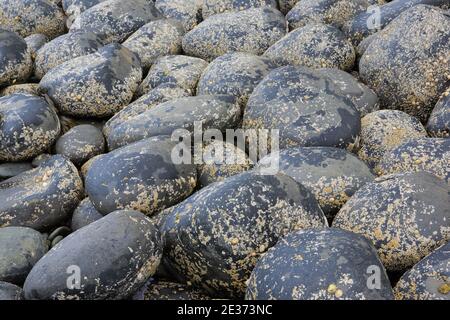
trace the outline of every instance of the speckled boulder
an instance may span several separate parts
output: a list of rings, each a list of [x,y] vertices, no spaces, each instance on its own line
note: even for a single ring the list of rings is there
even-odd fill
[[[281,12],[286,15],[296,4],[298,2],[302,0],[277,0],[279,7]]]
[[[418,172],[384,176],[379,178],[375,182],[367,184],[357,191],[343,207],[333,221],[333,226],[360,234],[371,240],[378,251],[380,258],[387,269],[393,271],[402,271],[411,267],[422,258],[450,239],[450,187],[441,179],[427,172]]]
[[[69,31],[72,32],[78,30],[95,33],[101,36],[106,43],[117,42],[122,42],[141,27],[151,21],[162,18],[161,14],[155,7],[153,1],[143,0],[106,0],[86,10],[77,17],[71,26]]]
[[[32,62],[31,53],[27,46],[26,41],[13,32],[0,29],[0,87],[18,82],[25,81],[30,75],[33,67]]]
[[[171,153],[176,144],[170,141],[170,137],[155,137],[132,144],[96,158],[90,166],[85,180],[86,192],[97,210],[104,214],[120,209],[131,209],[140,211],[148,215],[156,213],[181,201],[191,194],[196,185],[196,171],[194,165],[182,164],[174,164],[171,158]]]
[[[41,79],[40,90],[47,93],[55,103],[59,110],[65,114],[81,117],[105,117],[113,115],[130,102],[142,78],[142,72],[139,57],[128,49],[118,44],[112,44],[101,48],[98,52],[70,60],[54,68]]]
[[[162,84],[169,83],[175,84],[189,91],[193,96],[195,93],[197,84],[203,71],[208,65],[207,61],[198,58],[180,55],[170,55],[168,56],[162,57],[156,60],[146,77],[141,84],[137,92],[137,96],[141,96],[146,93]]]
[[[385,154],[385,155],[377,167],[378,174],[381,175],[413,171],[427,171],[445,180],[450,184],[450,139],[430,138],[421,138],[408,141]]]
[[[342,149],[326,147],[293,147],[281,151],[276,156],[279,157],[279,167],[280,171],[290,176],[310,190],[315,196],[327,217],[331,219],[355,192],[367,183],[373,181],[374,177],[367,166],[354,155]],[[270,155],[259,161],[263,164],[275,156]]]
[[[346,23],[358,14],[365,11],[371,4],[366,0],[301,0],[292,8],[286,16],[289,26],[291,30],[304,26],[310,23],[319,23],[330,24],[338,28],[342,28]]]
[[[262,175],[254,171],[250,171],[232,177],[204,188],[180,204],[172,208],[170,213],[166,218],[161,229],[164,245],[164,261],[179,274],[185,275],[192,284],[203,289],[213,297],[226,298],[240,298],[245,294],[246,281],[258,259],[282,236],[293,230],[314,227],[323,227],[328,226],[325,217],[313,195],[305,188],[286,175]]]
[[[35,264],[48,250],[48,245],[46,237],[37,231],[29,228],[21,227],[7,227],[5,228],[0,228],[0,281],[3,281],[21,285],[32,268]]]
[[[202,14],[203,20],[213,15],[229,12],[235,12],[258,7],[268,6],[277,9],[277,4],[276,0],[204,0],[202,8]]]
[[[228,142],[216,140],[202,147],[201,156],[193,155],[197,165],[198,181],[200,187],[204,187],[215,182],[222,181],[229,177],[251,169],[253,162],[242,149]]]
[[[450,86],[444,93],[434,108],[431,114],[426,127],[429,133],[434,137],[440,137],[444,138],[450,136]]]
[[[25,38],[24,39],[27,44],[29,50],[33,59],[36,57],[36,52],[43,46],[48,42],[48,39],[45,35],[37,33],[38,34],[33,34]]]
[[[105,136],[109,135],[112,129],[148,110],[164,102],[178,98],[190,96],[190,94],[187,90],[180,87],[173,83],[168,82],[160,85],[154,89],[151,90],[117,113],[104,124],[103,129]]]
[[[338,89],[332,85],[332,81],[313,70],[304,67],[286,66],[274,70],[260,82],[250,97],[244,115],[243,128],[253,128],[280,129],[280,148],[292,146],[330,146],[345,147],[354,142],[360,131],[360,115],[351,101]]]
[[[162,13],[164,17],[176,20],[180,22],[186,31],[189,31],[195,27],[201,20],[201,12],[203,0],[156,0],[155,3],[156,8]]]
[[[55,147],[55,153],[64,155],[76,165],[81,165],[91,158],[97,155],[102,154],[105,150],[106,143],[101,130],[91,125],[79,125],[71,129],[57,140]]]
[[[385,154],[409,140],[418,138],[427,137],[427,133],[425,129],[418,119],[411,116],[401,111],[395,110],[381,110],[371,113],[362,118],[362,125],[360,137],[360,144],[361,148],[358,153],[359,158],[366,162],[371,168],[375,168],[383,158]]]
[[[31,170],[33,167],[31,163],[29,162],[12,162],[8,163],[4,163],[0,164],[0,180],[8,179],[26,171]]]
[[[60,132],[60,124],[54,108],[51,102],[42,97],[23,93],[17,93],[0,98],[0,161],[20,161],[30,159],[41,153],[51,146],[58,136]]]
[[[392,109],[398,109],[417,117],[423,122],[427,120],[433,107],[439,98],[440,94],[450,85],[450,16],[440,9],[432,6],[418,5],[406,11],[393,21],[375,37],[361,58],[359,67],[361,79],[375,90],[380,99],[382,106]]]
[[[46,44],[36,53],[35,62],[35,74],[38,79],[40,79],[51,69],[65,62],[75,58],[96,52],[103,44],[102,40],[96,35],[92,33],[76,32],[72,32],[58,37]]]
[[[89,198],[85,198],[74,211],[72,216],[71,225],[71,230],[75,231],[84,227],[102,218],[104,216],[96,210]]]
[[[1,281],[0,282],[0,301],[4,301],[8,300],[12,301],[17,300],[23,300],[23,289],[13,284]]]
[[[336,89],[340,90],[345,96],[351,100],[362,117],[369,113],[379,109],[378,98],[374,92],[368,87],[359,81],[352,75],[344,71],[337,69],[322,68],[317,70],[317,73],[331,80]]]
[[[447,243],[423,259],[403,275],[394,288],[394,292],[396,299],[401,300],[449,300],[450,285],[449,281],[450,277],[450,242]]]
[[[82,182],[74,165],[65,158],[61,156],[54,156],[36,168],[25,172],[7,180],[0,182],[0,227],[13,226],[23,226],[32,228],[38,230],[47,230],[52,227],[59,225],[67,220],[82,198],[83,190]]]
[[[148,69],[155,61],[158,57],[177,54],[181,52],[181,44],[184,31],[181,25],[174,20],[160,19],[146,24],[128,38],[123,44],[126,47],[137,54],[141,61],[143,68]]]
[[[123,299],[131,295],[149,279],[155,271],[161,258],[161,249],[159,232],[144,214],[134,211],[117,211],[73,233],[65,238],[49,251],[34,267],[26,279],[24,286],[25,298],[30,299]],[[78,284],[76,279],[77,273],[80,277]],[[68,284],[74,286],[69,288]]]
[[[22,84],[12,85],[0,90],[0,96],[5,96],[10,95],[16,93],[26,93],[34,95],[39,95],[38,90],[39,85],[36,83],[29,83],[25,84]]]
[[[283,38],[268,48],[264,55],[279,65],[298,65],[316,68],[336,68],[344,70],[350,70],[353,66],[356,56],[354,48],[341,31],[333,26],[319,23],[312,23],[297,29],[289,33]]]
[[[203,95],[201,96],[187,97],[175,99],[158,105],[138,115],[123,122],[111,129],[110,133],[106,137],[110,149],[114,149],[146,138],[161,135],[167,135],[171,136],[176,129],[184,129],[190,132],[194,132],[194,125],[202,120],[202,130],[213,129],[217,129],[221,131],[235,128],[240,120],[240,109],[239,105],[234,97],[227,95]]]
[[[73,22],[81,13],[94,6],[102,2],[107,1],[105,0],[62,0],[62,7],[67,17],[66,25],[70,28],[70,27]]]
[[[270,7],[264,7],[250,9],[234,13],[227,13],[215,15],[213,19],[207,19],[201,23],[184,36],[182,44],[184,52],[188,55],[199,57],[209,61],[226,53],[239,51],[260,55],[279,39],[286,33],[286,22],[283,15],[275,9]]]
[[[184,284],[172,282],[165,281],[151,280],[137,293],[133,296],[133,300],[210,300],[211,298],[201,291],[197,289],[188,286]]]
[[[291,233],[282,239],[259,260],[250,277],[246,297],[250,300],[264,300],[268,299],[285,300],[389,300],[393,299],[392,289],[383,266],[378,257],[375,249],[367,239],[356,234],[338,229],[319,229],[304,230]],[[369,288],[368,283],[373,283],[369,276],[378,271],[380,288]]]
[[[360,13],[346,24],[343,28],[345,32],[355,45],[356,45],[365,38],[377,32],[385,27],[398,16],[410,8],[420,4],[425,4],[437,6],[448,5],[448,0],[394,0],[386,3],[379,3],[382,5]],[[378,21],[375,15],[379,14]],[[405,30],[409,30],[408,26]],[[372,0],[371,2],[377,2]],[[414,24],[416,22],[410,22]]]
[[[26,37],[32,34],[39,33],[46,35],[50,39],[57,37],[65,32],[65,17],[63,11],[56,5],[46,0],[0,0],[0,28],[6,29],[17,33],[23,37]]]
[[[204,71],[199,81],[197,89],[197,94],[228,94],[236,97],[242,105],[245,105],[250,95],[256,86],[275,66],[268,58],[261,57],[247,53],[236,52],[223,55],[212,61]]]

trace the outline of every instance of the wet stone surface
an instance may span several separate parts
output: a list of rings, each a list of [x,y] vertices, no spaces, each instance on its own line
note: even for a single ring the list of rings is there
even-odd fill
[[[277,4],[276,0],[203,0],[202,11],[202,16],[204,20],[211,16],[222,13],[242,11],[248,9],[266,6],[274,8],[277,8]]]
[[[377,256],[376,250],[367,239],[353,233],[337,229],[331,228],[322,230],[315,229],[293,232],[283,238],[259,260],[250,277],[246,298],[252,300],[264,300],[268,299],[293,300],[393,300],[392,290],[384,268]],[[367,271],[369,267],[376,268],[380,271],[380,289],[371,289],[367,286],[369,274]]]
[[[195,123],[202,121],[202,129],[216,129],[220,131],[235,128],[240,118],[240,107],[235,98],[228,95],[201,95],[203,96],[185,97],[172,100],[166,102],[158,105],[134,117],[127,120],[112,128],[106,138],[110,149],[114,149],[146,138],[164,135],[171,135],[177,129],[185,129],[179,134],[183,137],[188,133],[193,132]]]
[[[24,285],[24,291],[26,299],[65,299],[69,300],[88,299],[115,299],[126,298],[131,295],[152,276],[161,258],[161,250],[158,231],[148,219],[141,213],[134,211],[117,211],[73,233],[60,242],[54,247],[37,263],[28,276]],[[69,289],[67,285],[67,270],[73,270],[74,265],[78,267],[83,276],[80,285],[80,289],[75,288]]]
[[[70,27],[70,32],[77,31],[92,32],[101,36],[105,43],[122,42],[141,27],[147,23],[162,18],[161,14],[155,7],[153,1],[141,0],[127,0],[126,2],[122,0],[106,0],[86,10],[78,16]]]
[[[27,46],[25,40],[13,32],[4,30],[0,25],[0,62],[1,60],[0,69],[0,87],[6,86],[14,83],[18,81],[21,82],[26,80],[29,76],[32,70],[32,62],[31,53]]]
[[[366,162],[371,168],[375,168],[384,157],[386,153],[401,145],[411,139],[427,137],[427,133],[425,129],[418,119],[411,116],[401,111],[395,110],[381,110],[368,114],[362,118],[362,125],[360,139],[360,149],[358,153],[359,158]]]
[[[397,300],[449,300],[450,284],[449,286],[450,270],[450,243],[447,243],[423,259],[401,277],[401,278],[393,290]]]
[[[260,55],[279,39],[283,37],[286,32],[286,22],[283,15],[275,9],[268,7],[250,9],[234,13],[224,13],[219,15],[215,15],[213,19],[207,19],[201,23],[183,37],[183,49],[186,54],[202,58],[209,61],[226,53],[238,51],[256,54]]]
[[[29,228],[21,227],[6,227],[4,228],[0,228],[0,281],[3,281],[19,285],[23,284],[26,277],[32,268],[37,262],[48,250],[48,243],[46,237],[37,231]]]
[[[93,157],[103,153],[105,151],[106,143],[101,130],[91,125],[80,125],[72,128],[58,139],[55,145],[55,152],[65,156],[76,165],[80,166]]]
[[[102,40],[96,35],[92,33],[76,32],[72,32],[58,37],[47,43],[40,48],[35,55],[35,74],[38,79],[40,79],[51,69],[65,62],[81,56],[87,55],[96,52],[103,44]]]
[[[361,78],[376,92],[380,99],[381,105],[387,108],[401,110],[418,118],[423,122],[427,120],[435,104],[443,91],[447,89],[450,83],[450,16],[440,9],[432,6],[418,5],[406,11],[393,21],[377,35],[369,45],[361,58],[359,66]]]
[[[0,300],[5,301],[23,300],[23,291],[20,287],[10,283],[2,281],[0,281]]]
[[[197,24],[201,22],[202,18],[201,12],[202,8],[203,0],[156,0],[155,3],[156,8],[160,11],[165,18],[172,19],[179,21],[182,25],[185,31],[189,31],[193,29]]]
[[[39,85],[39,89],[44,92],[54,101],[56,106],[62,113],[78,117],[105,117],[113,115],[130,102],[142,78],[142,69],[138,56],[126,48],[118,44],[112,44],[101,48],[98,52],[70,60],[58,66],[44,76]]]
[[[397,271],[407,270],[425,256],[450,239],[450,188],[445,181],[429,173],[422,172],[383,176],[359,189],[340,211],[333,222],[333,227],[342,228],[363,235],[372,241],[378,251],[380,258],[388,270]]]
[[[149,71],[146,77],[140,85],[136,96],[141,96],[147,93],[151,90],[163,84],[171,83],[175,84],[191,93],[191,95],[195,95],[197,84],[203,72],[209,63],[202,59],[194,57],[179,55],[169,55],[157,59]]]
[[[95,208],[102,214],[106,214],[116,210],[125,209],[138,210],[150,216],[181,201],[191,193],[196,185],[196,170],[194,165],[174,164],[171,159],[171,152],[176,143],[171,142],[169,137],[160,136],[140,141],[118,149],[94,159],[88,168],[85,180],[86,191]]]
[[[75,231],[84,227],[102,218],[104,216],[98,212],[93,205],[89,198],[85,198],[85,199],[81,201],[79,205],[74,211],[72,216],[71,225],[71,230]]]
[[[48,99],[26,93],[15,93],[0,98],[0,161],[21,161],[30,159],[40,154],[50,147],[60,134],[60,123],[53,105]]]
[[[127,48],[136,53],[139,57],[143,68],[148,69],[155,61],[159,56],[174,55],[181,52],[181,43],[184,32],[183,28],[177,21],[173,20],[161,19],[146,24],[128,38],[123,44]]]
[[[32,228],[38,230],[46,230],[59,224],[68,219],[73,211],[81,200],[83,192],[82,181],[75,166],[65,158],[57,155],[45,161],[38,167],[20,174],[12,178],[0,182],[0,227],[15,226],[23,226]]]
[[[37,33],[45,34],[50,39],[57,37],[65,32],[65,17],[63,11],[56,5],[46,0],[0,0],[0,29],[6,29],[15,32],[21,36],[25,37]]]
[[[341,31],[332,26],[319,23],[310,23],[291,32],[267,49],[263,55],[279,65],[299,65],[314,68],[336,68],[344,70],[350,70],[353,66],[356,56],[354,48]]]
[[[275,66],[268,58],[261,57],[251,54],[238,52],[226,54],[212,61],[204,71],[198,83],[197,92],[198,95],[207,94],[226,94],[236,96],[242,105],[245,105],[250,95],[256,86]]]
[[[326,147],[294,147],[283,150],[278,155],[270,155],[260,160],[259,166],[275,161],[275,157],[279,157],[279,167],[280,171],[288,175],[312,191],[319,203],[322,209],[329,219],[332,219],[339,210],[355,192],[366,184],[373,181],[374,177],[367,166],[354,155],[342,149]]]
[[[281,237],[291,231],[305,228],[327,226],[326,220],[314,197],[308,190],[291,178],[283,174],[271,175],[262,175],[254,171],[250,171],[232,177],[204,188],[177,206],[171,208],[161,228],[164,246],[164,262],[181,275],[185,275],[192,284],[207,291],[211,296],[220,298],[243,297],[246,287],[246,281],[259,257]]]
[[[354,142],[360,131],[360,115],[353,103],[346,95],[332,85],[332,81],[311,69],[302,67],[286,66],[274,70],[260,82],[250,97],[244,115],[243,128],[257,128],[280,129],[280,149],[292,146],[328,146],[345,147]]]
[[[450,184],[450,140],[442,138],[421,138],[411,140],[406,142],[387,153],[385,155],[377,167],[377,172],[379,175],[415,171],[427,171],[445,180]]]
[[[426,128],[430,134],[434,137],[448,138],[450,135],[450,86],[444,93],[434,108],[427,123]]]

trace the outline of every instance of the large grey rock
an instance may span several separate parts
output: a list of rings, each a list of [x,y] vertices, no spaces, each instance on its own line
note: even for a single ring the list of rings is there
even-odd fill
[[[0,281],[21,285],[32,268],[37,262],[48,250],[48,245],[47,238],[39,232],[29,228],[23,227],[6,227],[0,229]]]
[[[95,158],[89,166],[85,180],[86,191],[95,208],[103,215],[119,209],[127,209],[138,210],[150,216],[181,201],[193,191],[196,185],[196,171],[194,165],[182,164],[175,164],[172,160],[172,151],[176,145],[169,137],[160,136],[140,141],[118,149]]]
[[[333,228],[328,229],[313,229],[294,232],[282,239],[259,260],[250,277],[246,295],[248,300],[265,300],[269,299],[284,300],[393,300],[392,288],[383,266],[378,257],[375,249],[368,240],[361,236],[353,233]],[[379,276],[380,288],[370,288],[367,284],[373,282],[369,277],[376,271]]]
[[[31,53],[27,46],[26,41],[13,32],[4,30],[0,28],[0,87],[24,81],[30,76],[33,67]]]
[[[96,4],[80,14],[74,21],[70,28],[69,32],[77,31],[92,32],[97,34],[102,37],[105,43],[122,42],[141,27],[151,21],[162,18],[161,14],[155,7],[153,1],[143,0],[107,0]]]
[[[161,257],[160,237],[158,231],[144,214],[134,211],[117,211],[73,233],[65,238],[49,251],[34,267],[26,279],[24,286],[24,292],[27,299],[121,299],[129,297],[152,276],[158,265]]]
[[[40,154],[50,147],[60,134],[60,123],[53,105],[49,100],[39,96],[25,93],[15,93],[0,98],[0,161],[20,161],[30,159]]]
[[[7,180],[0,182],[0,227],[13,226],[23,226],[42,231],[59,225],[68,219],[82,198],[83,194],[83,186],[82,181],[75,166],[62,156],[57,155],[45,161],[39,167],[25,172]]]
[[[378,251],[380,258],[387,269],[394,271],[404,271],[411,267],[422,258],[450,239],[450,187],[441,179],[427,172],[417,172],[385,176],[365,185],[355,193],[339,212],[333,222],[333,226],[360,234],[371,240]]]
[[[263,175],[255,171],[249,171],[232,177],[204,188],[178,205],[170,209],[161,228],[164,246],[164,262],[180,276],[184,276],[195,286],[203,289],[213,297],[224,298],[236,298],[243,297],[246,287],[246,282],[253,268],[260,257],[283,236],[292,231],[306,228],[327,226],[326,219],[313,195],[304,187],[291,178],[280,173],[275,175]]]
[[[263,7],[250,9],[234,13],[224,13],[219,15],[215,15],[213,19],[206,19],[192,30],[185,35],[182,43],[184,52],[189,55],[199,57],[209,61],[226,53],[239,51],[260,55],[279,39],[286,33],[286,22],[283,15],[278,11],[270,7]]]
[[[450,16],[444,11],[436,7],[423,5],[418,5],[406,11],[394,20],[373,39],[361,58],[359,68],[362,80],[374,89],[380,99],[381,105],[386,108],[401,110],[411,115],[418,117],[422,122],[426,122],[441,93],[446,90],[449,84],[450,54]]]
[[[54,68],[41,79],[40,90],[48,94],[62,113],[79,117],[105,117],[113,115],[130,102],[142,78],[141,64],[137,55],[119,44],[112,44],[101,48],[98,52],[70,60]]]

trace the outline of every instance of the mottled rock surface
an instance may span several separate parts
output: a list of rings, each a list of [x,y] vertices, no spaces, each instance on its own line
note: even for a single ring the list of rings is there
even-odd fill
[[[176,144],[170,141],[170,137],[161,136],[148,139],[120,148],[109,153],[95,158],[89,166],[85,180],[86,191],[95,208],[103,214],[122,209],[138,210],[148,215],[154,214],[181,201],[191,193],[196,185],[196,171],[194,165],[182,164],[176,164],[172,161],[171,153]]]
[[[0,182],[0,227],[13,226],[23,226],[32,228],[38,230],[47,230],[52,227],[56,226],[68,219],[82,198],[83,192],[82,181],[75,166],[65,158],[61,156],[54,156],[36,168],[25,172],[7,180]]]
[[[24,286],[24,291],[26,299],[66,299],[70,300],[87,299],[117,299],[126,298],[131,295],[151,277],[159,263],[161,256],[161,250],[158,231],[144,215],[135,211],[117,211],[73,233],[60,242],[45,255],[34,267],[26,279]],[[80,283],[76,283],[73,277],[77,275],[81,277]]]
[[[40,90],[48,94],[62,113],[78,117],[105,117],[113,115],[130,102],[142,78],[142,71],[139,57],[128,49],[118,44],[112,44],[101,48],[98,52],[70,60],[52,69],[52,73],[47,73],[40,82]]]
[[[411,267],[422,258],[450,239],[450,187],[441,179],[429,173],[422,172],[386,176],[378,178],[375,182],[367,184],[357,191],[344,206],[337,215],[333,223],[333,227],[345,229],[362,235],[371,240],[378,251],[380,258],[387,269],[402,271]]]
[[[72,216],[71,225],[71,230],[75,231],[84,227],[102,218],[104,216],[98,212],[93,205],[89,198],[85,198],[74,211]]]
[[[338,229],[331,228],[321,230],[315,229],[293,232],[283,238],[260,259],[250,277],[246,295],[247,300],[264,300],[269,299],[288,300],[393,300],[392,289],[383,266],[378,257],[375,249],[368,240],[359,235]],[[367,284],[372,282],[369,278],[374,271],[380,276],[380,289],[370,289]]]
[[[0,229],[0,281],[3,281],[20,285],[22,284],[32,268],[37,262],[48,250],[48,245],[46,237],[37,231],[29,228],[21,227],[6,227]]]
[[[42,97],[25,93],[14,93],[0,98],[0,161],[21,161],[33,158],[49,148],[57,138],[60,132],[60,123],[53,105],[49,100]]]
[[[32,62],[31,53],[27,46],[25,40],[13,32],[4,30],[0,28],[0,87],[24,81],[30,76],[32,69]]]
[[[429,133],[434,137],[440,137],[444,138],[450,136],[450,86],[444,93],[434,108],[427,123],[426,127]]]
[[[199,57],[209,61],[226,53],[240,51],[260,55],[279,39],[286,33],[286,22],[283,15],[278,11],[270,7],[256,8],[233,13],[224,13],[219,15],[215,15],[213,19],[207,19],[201,23],[185,35],[182,43],[184,52],[189,55]]]
[[[232,177],[204,188],[180,204],[171,209],[161,228],[164,245],[164,261],[179,274],[184,276],[194,285],[207,291],[211,296],[222,298],[243,297],[246,287],[246,281],[259,257],[281,237],[291,231],[305,228],[327,226],[326,220],[314,197],[308,190],[291,178],[283,174],[271,175],[261,175],[253,170]]]

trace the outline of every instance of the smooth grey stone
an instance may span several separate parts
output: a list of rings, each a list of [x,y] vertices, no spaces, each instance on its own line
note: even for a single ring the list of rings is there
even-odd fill
[[[269,299],[280,300],[394,300],[391,286],[385,270],[378,257],[375,249],[369,241],[362,236],[347,231],[331,228],[326,229],[312,229],[293,232],[283,238],[259,260],[250,277],[245,299],[252,300],[265,300]],[[372,281],[369,277],[376,271],[379,278],[380,289],[376,288],[371,288],[367,285]]]
[[[21,285],[34,265],[48,250],[48,243],[46,237],[37,231],[29,228],[21,227],[5,227],[0,229],[0,281],[10,282],[11,283]]]
[[[79,300],[116,299],[124,299],[131,295],[152,276],[161,258],[161,249],[159,232],[143,214],[135,211],[117,211],[73,233],[62,240],[45,255],[34,267],[26,279],[24,286],[25,298],[30,299],[75,299]],[[76,278],[70,279],[79,275],[79,287],[71,286],[76,284]]]
[[[77,207],[73,213],[71,223],[71,230],[75,231],[84,227],[102,218],[104,216],[96,210],[89,198],[85,198],[84,200],[80,202],[79,206]]]
[[[450,186],[443,180],[428,172],[415,172],[384,176],[364,186],[355,193],[339,212],[333,222],[333,226],[360,234],[371,240],[377,249],[381,260],[386,268],[391,271],[403,271],[409,269],[422,258],[450,239]]]

